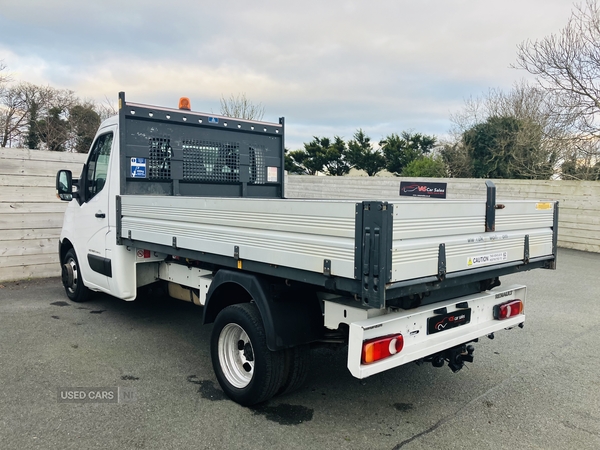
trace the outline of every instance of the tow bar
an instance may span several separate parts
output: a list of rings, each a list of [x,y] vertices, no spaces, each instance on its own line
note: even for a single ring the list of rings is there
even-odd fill
[[[446,362],[448,363],[448,367],[455,373],[463,368],[465,362],[473,363],[473,358],[474,346],[463,344],[426,357],[422,361],[431,363],[435,367],[443,367]]]

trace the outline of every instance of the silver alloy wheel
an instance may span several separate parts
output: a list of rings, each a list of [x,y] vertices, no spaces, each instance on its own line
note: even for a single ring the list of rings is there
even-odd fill
[[[223,374],[229,383],[236,388],[241,389],[246,387],[251,382],[254,372],[254,352],[249,337],[243,328],[234,323],[228,323],[221,331],[218,342],[218,353],[219,361]]]
[[[72,258],[69,258],[63,266],[63,281],[69,293],[74,294],[76,290],[78,281],[78,269],[76,261]]]

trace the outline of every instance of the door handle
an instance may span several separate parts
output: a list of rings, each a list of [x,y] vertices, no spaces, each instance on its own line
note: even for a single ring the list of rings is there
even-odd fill
[[[98,213],[95,213],[95,217],[98,218],[104,218],[106,217],[105,213],[100,212],[96,212]]]

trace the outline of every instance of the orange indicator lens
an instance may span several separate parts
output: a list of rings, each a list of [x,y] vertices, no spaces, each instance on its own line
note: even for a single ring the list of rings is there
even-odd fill
[[[370,364],[398,353],[402,350],[404,343],[402,334],[396,334],[380,337],[364,341],[363,343],[362,360],[362,364]]]

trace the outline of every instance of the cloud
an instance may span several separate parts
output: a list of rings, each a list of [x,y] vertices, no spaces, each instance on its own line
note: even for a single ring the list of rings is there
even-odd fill
[[[563,0],[507,0],[503,2],[478,2],[471,0],[421,0],[325,1],[282,2],[278,1],[168,2],[153,0],[86,2],[72,0],[40,1],[24,0],[3,5],[0,15],[0,57],[22,80],[76,90],[77,95],[101,101],[123,89],[131,100],[174,106],[181,95],[190,96],[195,110],[219,110],[219,96],[244,92],[249,99],[265,104],[268,121],[286,115],[288,146],[298,147],[315,135],[349,135],[359,127],[373,131],[375,141],[383,135],[409,129],[436,135],[448,131],[450,111],[460,108],[464,98],[484,92],[491,87],[507,88],[526,74],[508,67],[515,58],[517,43],[559,31],[570,15],[571,5]]]

